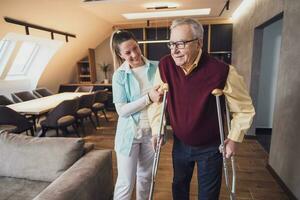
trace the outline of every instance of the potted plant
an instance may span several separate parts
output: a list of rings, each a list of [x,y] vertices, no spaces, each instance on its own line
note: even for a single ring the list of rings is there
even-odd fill
[[[103,62],[104,63],[99,64],[100,66],[100,67],[104,73],[104,84],[108,84],[109,82],[108,75],[107,77],[108,74],[107,73],[110,69],[111,64]]]

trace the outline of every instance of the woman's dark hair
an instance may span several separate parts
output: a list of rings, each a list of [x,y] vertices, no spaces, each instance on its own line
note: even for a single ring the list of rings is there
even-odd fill
[[[132,39],[133,40],[137,42],[136,38],[135,37],[131,32],[124,30],[115,30],[111,36],[110,45],[111,51],[113,58],[114,66],[115,70],[122,64],[123,60],[120,56],[119,53],[120,55],[119,49],[119,45],[124,42]]]

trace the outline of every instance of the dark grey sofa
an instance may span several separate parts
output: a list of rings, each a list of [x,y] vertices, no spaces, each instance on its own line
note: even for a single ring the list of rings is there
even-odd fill
[[[29,199],[40,200],[107,200],[112,198],[113,187],[112,172],[112,156],[110,150],[87,150],[83,140],[79,138],[36,138],[28,136],[3,133],[0,136],[0,200],[25,200]]]

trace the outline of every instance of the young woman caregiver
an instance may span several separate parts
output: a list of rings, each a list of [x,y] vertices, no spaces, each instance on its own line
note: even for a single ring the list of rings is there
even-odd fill
[[[147,111],[148,107],[151,103],[160,101],[161,95],[158,91],[158,86],[153,88],[154,77],[158,66],[158,62],[147,60],[142,54],[139,46],[133,34],[127,31],[119,30],[113,33],[111,37],[111,50],[113,57],[115,70],[112,81],[113,95],[113,99],[119,118],[116,132],[115,145],[115,149],[117,157],[117,163],[118,175],[114,193],[114,200],[130,200],[133,192],[134,185],[136,182],[136,200],[144,200],[148,199],[150,189],[152,168],[154,154],[154,150],[151,141],[152,136],[151,129],[148,119]]]

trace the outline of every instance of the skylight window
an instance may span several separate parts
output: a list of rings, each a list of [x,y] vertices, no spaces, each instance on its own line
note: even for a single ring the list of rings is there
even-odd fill
[[[13,48],[9,48],[11,45],[12,47],[12,45],[11,41],[4,39],[2,40],[0,40],[0,78],[1,80],[1,76],[5,69],[5,67],[8,61],[9,56]]]
[[[5,40],[1,40],[0,43],[0,73],[1,75],[5,67],[5,63],[2,63],[3,58],[4,56],[3,57],[6,47],[4,46],[7,46],[7,41]]]
[[[26,41],[24,42],[23,42],[13,63],[7,75],[12,76],[25,75],[27,72],[39,48],[37,44],[33,42],[30,42]]]
[[[63,41],[56,40],[52,40],[33,36],[14,33],[7,33],[1,41],[0,44],[0,88],[1,94],[8,95],[13,92],[26,90],[29,91],[35,89],[42,74],[47,65],[53,56],[64,43]]]
[[[0,43],[0,58],[2,58],[4,53],[5,47],[7,43],[7,40],[1,40]]]

